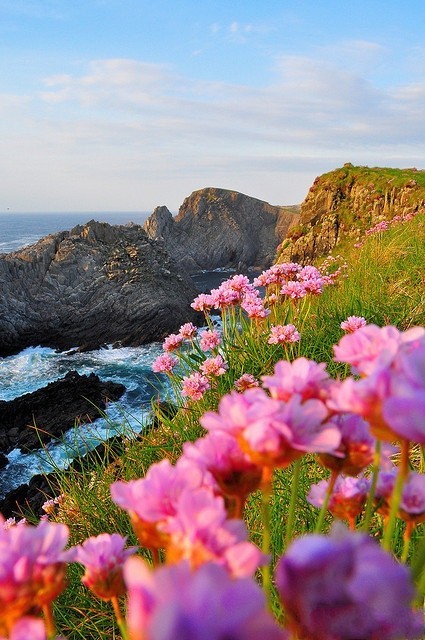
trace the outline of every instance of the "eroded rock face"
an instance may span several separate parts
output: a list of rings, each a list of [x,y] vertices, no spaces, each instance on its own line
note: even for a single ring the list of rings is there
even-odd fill
[[[195,319],[190,304],[197,293],[189,277],[177,272],[162,244],[150,239],[139,225],[117,226],[91,221],[70,230],[47,236],[34,245],[13,253],[0,255],[0,356],[7,356],[28,346],[39,345],[62,349],[76,347],[93,350],[105,344],[138,345],[161,339],[187,321]]]
[[[158,207],[143,226],[149,237],[162,240],[167,251],[180,268],[192,273],[205,269],[213,269],[223,267],[233,267],[239,269],[250,267],[266,268],[274,261],[278,245],[284,238],[289,227],[298,220],[298,207],[273,206],[265,202],[234,191],[214,188],[207,188],[192,193],[183,203],[177,216],[173,217],[166,207]]]

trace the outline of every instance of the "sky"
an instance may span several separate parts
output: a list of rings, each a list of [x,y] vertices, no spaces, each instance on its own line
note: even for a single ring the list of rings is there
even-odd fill
[[[316,176],[350,162],[357,165],[425,168],[425,0],[358,0],[351,3],[329,0],[0,0],[0,212],[108,211],[151,211],[156,205],[165,205],[174,213],[192,191],[209,186],[233,189],[276,205],[300,204]]]

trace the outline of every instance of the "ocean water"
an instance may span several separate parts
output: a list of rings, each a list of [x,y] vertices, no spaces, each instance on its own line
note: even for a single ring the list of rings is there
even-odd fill
[[[107,419],[100,419],[71,431],[60,441],[51,443],[42,450],[26,454],[14,449],[8,456],[9,463],[0,473],[0,498],[12,489],[29,480],[34,475],[41,472],[49,472],[57,468],[65,468],[74,457],[91,449],[107,438],[118,433],[139,432],[149,419],[151,397],[166,394],[165,377],[160,378],[150,370],[152,362],[162,350],[161,343],[152,343],[144,346],[114,349],[110,348],[84,353],[57,352],[52,349],[35,346],[24,350],[18,354],[0,359],[0,400],[9,400],[34,391],[64,376],[68,371],[75,370],[82,374],[96,373],[101,379],[125,384],[126,392],[118,402],[110,404],[107,411]],[[63,214],[56,216],[52,214],[0,214],[0,253],[13,251],[38,240],[46,234],[69,228],[92,219],[118,224],[124,224],[129,221],[142,223],[147,216],[117,212],[105,214]],[[197,273],[193,278],[198,291],[209,291],[231,274],[227,271],[217,271]]]

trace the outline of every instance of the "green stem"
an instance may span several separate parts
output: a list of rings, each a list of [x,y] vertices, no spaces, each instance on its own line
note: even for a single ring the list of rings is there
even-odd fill
[[[339,470],[333,470],[328,483],[328,486],[321,509],[320,510],[315,529],[315,533],[320,533],[322,529],[325,516],[328,506],[331,497],[334,489],[335,483],[339,474]]]
[[[269,555],[271,538],[270,531],[271,516],[270,511],[270,501],[272,490],[272,469],[268,467],[264,467],[261,487],[262,493],[262,514],[263,528],[262,551],[265,555]],[[271,596],[271,591],[272,587],[270,562],[262,567],[262,575],[263,589],[269,599]]]
[[[401,454],[399,466],[399,469],[391,499],[390,511],[388,521],[384,531],[383,544],[383,548],[388,551],[390,551],[392,547],[392,542],[396,524],[397,515],[402,496],[403,487],[409,471],[409,441],[403,440],[401,444]]]
[[[373,512],[377,483],[379,473],[381,453],[382,444],[381,440],[377,440],[375,450],[373,465],[373,469],[372,480],[370,489],[367,500],[365,511],[364,520],[361,528],[366,532],[368,532],[370,528],[370,525]]]
[[[406,528],[405,533],[403,539],[403,549],[401,558],[401,562],[405,564],[407,561],[409,553],[410,546],[411,536],[413,529],[413,525],[412,527],[410,522],[406,523]]]
[[[285,535],[284,548],[288,548],[287,547],[292,539],[294,524],[295,509],[298,495],[299,487],[299,481],[301,465],[302,458],[300,457],[294,462],[293,471],[292,481],[291,486],[291,493],[290,502],[288,510],[286,531]]]
[[[46,632],[47,634],[48,640],[53,640],[56,636],[56,628],[53,616],[52,607],[50,603],[42,606],[42,608],[45,621]]]
[[[111,601],[118,626],[121,632],[122,640],[129,640],[128,632],[124,618],[123,618],[117,597],[112,597]]]

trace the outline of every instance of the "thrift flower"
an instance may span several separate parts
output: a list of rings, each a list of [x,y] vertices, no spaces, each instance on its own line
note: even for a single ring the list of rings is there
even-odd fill
[[[206,330],[201,333],[200,342],[200,346],[203,351],[207,351],[212,350],[218,347],[221,342],[221,338],[220,333],[214,330]]]
[[[291,324],[286,325],[282,325],[272,326],[270,336],[268,340],[268,344],[281,344],[292,343],[296,342],[300,340],[300,335],[295,326]]]
[[[210,384],[207,377],[203,375],[198,372],[195,372],[188,377],[183,377],[182,382],[182,388],[181,395],[190,399],[194,401],[197,401],[201,399],[206,391],[210,388]]]
[[[117,534],[103,534],[88,538],[83,544],[72,548],[70,552],[70,559],[81,564],[86,568],[82,581],[96,596],[104,600],[109,600],[125,593],[125,588],[122,571],[124,562],[128,556],[135,553],[137,547],[124,548],[127,539]]]
[[[199,311],[207,311],[211,309],[213,305],[213,300],[209,294],[199,294],[190,305],[194,310]]]
[[[234,386],[238,392],[242,392],[250,388],[254,388],[259,386],[259,382],[253,375],[248,373],[244,373],[240,378],[235,381]]]
[[[189,322],[184,324],[180,327],[179,334],[184,340],[191,340],[195,336],[197,332],[197,328],[193,323]]]
[[[222,567],[213,563],[204,564],[194,572],[186,562],[170,566],[163,566],[152,572],[141,558],[129,558],[126,563],[124,573],[129,595],[128,614],[127,621],[131,640],[207,640],[221,640],[227,639],[248,640],[287,640],[287,635],[277,624],[268,611],[263,590],[250,578],[235,579],[230,577]]]
[[[347,333],[354,333],[354,332],[367,324],[364,317],[354,316],[349,316],[345,321],[341,322],[340,327],[343,330]]]
[[[273,376],[262,376],[263,386],[269,389],[272,398],[287,401],[295,394],[299,394],[304,399],[315,398],[324,400],[327,396],[331,381],[328,374],[325,370],[326,366],[324,363],[319,364],[311,360],[302,357],[290,362],[283,360],[276,363]]]
[[[362,477],[355,478],[351,477],[338,476],[328,503],[328,509],[332,515],[340,519],[348,520],[350,527],[354,529],[355,525],[355,519],[362,511],[365,504],[370,487],[370,482],[366,479]],[[329,484],[329,480],[323,480],[311,487],[307,497],[308,502],[314,506],[321,508],[324,502],[325,497]]]
[[[43,620],[34,617],[26,616],[21,618],[14,624],[8,639],[1,635],[0,640],[47,640],[47,634]]]
[[[221,355],[218,355],[214,357],[208,358],[204,361],[200,367],[200,370],[204,376],[209,377],[214,377],[219,376],[225,374],[228,368],[227,363],[223,359]]]
[[[183,339],[182,335],[173,333],[168,336],[165,339],[162,346],[163,346],[164,351],[169,352],[175,351],[176,350],[181,347],[182,343],[183,343]]]
[[[170,373],[174,367],[178,364],[178,358],[172,357],[169,353],[165,353],[160,355],[156,358],[152,364],[152,370],[157,373]]]
[[[377,640],[392,640],[420,638],[424,630],[423,615],[411,608],[415,593],[408,568],[398,563],[391,554],[387,553],[373,540],[366,535],[347,532],[335,527],[331,536],[307,535],[293,542],[279,562],[276,572],[276,582],[282,603],[288,616],[290,629],[299,637],[311,640]]]
[[[325,454],[319,454],[319,461],[326,467],[332,470],[353,476],[357,475],[373,461],[375,449],[375,439],[372,437],[368,423],[359,416],[354,414],[342,414],[331,419],[340,430],[341,436],[341,441],[337,451],[339,455]]]

